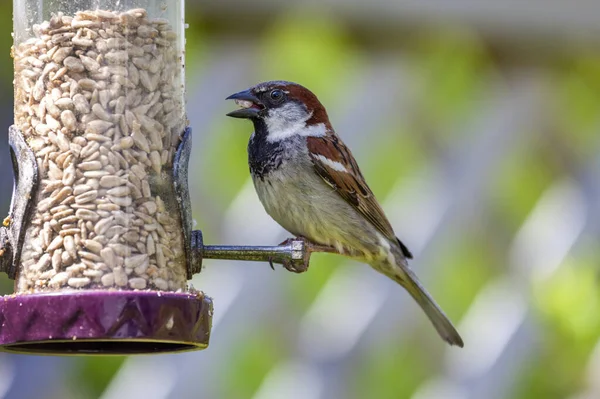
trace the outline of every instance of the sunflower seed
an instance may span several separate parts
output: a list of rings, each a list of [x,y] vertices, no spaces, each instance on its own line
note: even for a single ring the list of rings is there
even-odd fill
[[[116,285],[115,284],[115,277],[113,273],[107,273],[101,277],[101,282],[104,287],[108,287]]]
[[[82,288],[90,284],[91,282],[90,278],[86,277],[81,277],[79,278],[73,277],[68,279],[68,284],[70,287],[77,288]]]
[[[113,271],[114,277],[114,281],[115,285],[122,287],[127,285],[128,281],[127,275],[122,267],[115,267]]]

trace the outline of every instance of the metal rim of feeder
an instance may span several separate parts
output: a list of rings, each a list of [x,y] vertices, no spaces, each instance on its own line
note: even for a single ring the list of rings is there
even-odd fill
[[[46,355],[79,355],[84,354],[121,355],[170,353],[205,349],[209,342],[212,314],[212,300],[201,293],[195,294],[189,293],[118,291],[106,292],[89,290],[65,294],[45,293],[9,296],[0,301],[0,339],[2,350],[7,352]]]

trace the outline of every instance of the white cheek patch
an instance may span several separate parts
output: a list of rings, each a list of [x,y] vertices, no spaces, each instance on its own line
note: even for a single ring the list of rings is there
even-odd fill
[[[301,123],[298,123],[290,125],[284,129],[278,130],[273,130],[272,131],[270,127],[268,131],[267,141],[271,143],[276,142],[295,136],[295,135],[309,137],[322,137],[326,135],[327,129],[323,123],[317,124],[318,125],[306,126],[305,120]]]
[[[324,164],[336,171],[347,173],[348,173],[348,171],[345,166],[341,163],[336,161],[334,161],[322,155],[318,154],[319,155],[313,155]]]
[[[267,141],[273,143],[296,135],[320,137],[325,135],[327,130],[323,123],[311,126],[306,126],[306,122],[312,115],[312,113],[307,113],[304,108],[297,104],[289,103],[278,108],[270,110],[265,120],[268,132]]]
[[[310,114],[305,111],[300,105],[292,103],[288,103],[278,108],[273,108],[268,111],[268,115],[265,119],[269,132],[276,133],[296,128],[310,118]]]

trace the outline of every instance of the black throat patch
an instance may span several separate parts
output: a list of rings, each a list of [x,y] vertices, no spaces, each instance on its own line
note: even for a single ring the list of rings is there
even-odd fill
[[[259,120],[254,121],[255,132],[248,144],[249,169],[252,174],[262,180],[271,172],[278,169],[281,165],[284,157],[284,145],[280,142],[272,142],[267,141],[268,132],[264,121]]]

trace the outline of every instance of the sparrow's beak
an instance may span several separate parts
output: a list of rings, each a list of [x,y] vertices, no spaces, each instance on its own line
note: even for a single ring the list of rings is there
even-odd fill
[[[238,118],[243,118],[250,119],[257,118],[259,113],[264,107],[258,98],[249,89],[234,94],[226,98],[226,100],[235,100],[236,104],[241,107],[241,108],[231,112],[226,115],[228,116]]]

